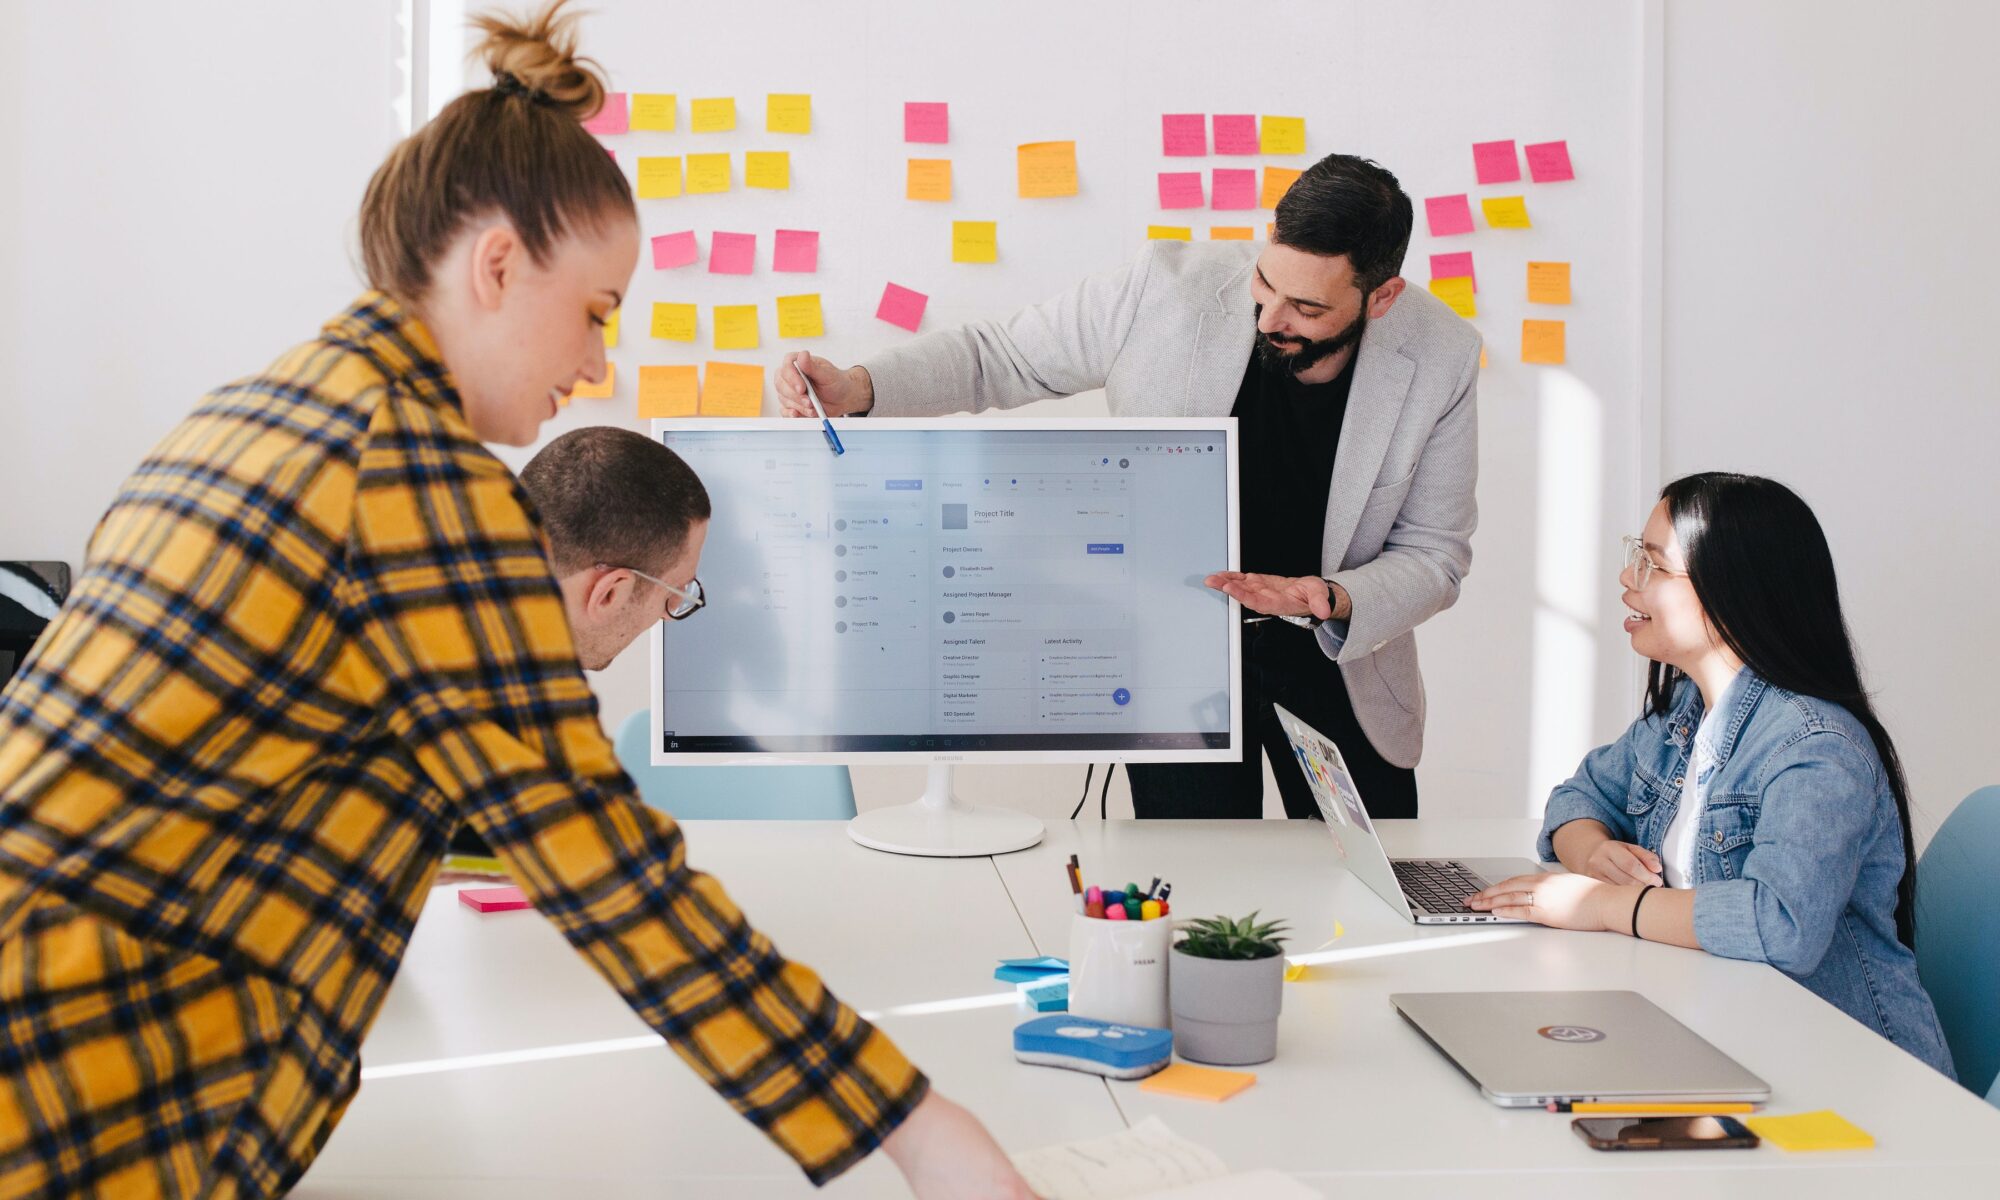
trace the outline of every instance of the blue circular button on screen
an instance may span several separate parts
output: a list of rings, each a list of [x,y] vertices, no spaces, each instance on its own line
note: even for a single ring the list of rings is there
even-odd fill
[[[1115,690],[1112,694],[1112,698],[1115,704],[1123,706],[1129,703],[1131,696],[1130,691],[1122,687]]]

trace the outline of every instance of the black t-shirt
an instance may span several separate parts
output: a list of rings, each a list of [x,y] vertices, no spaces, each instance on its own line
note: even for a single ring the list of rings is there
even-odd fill
[[[1252,358],[1232,410],[1239,423],[1239,489],[1241,570],[1293,577],[1321,575],[1323,529],[1331,480],[1353,377],[1353,358],[1333,381],[1316,385],[1300,384],[1292,375],[1270,373]]]

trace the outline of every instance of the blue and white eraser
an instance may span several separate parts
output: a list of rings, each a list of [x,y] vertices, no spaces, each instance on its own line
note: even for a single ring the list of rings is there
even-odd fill
[[[1061,1067],[1121,1079],[1144,1078],[1168,1066],[1172,1055],[1172,1035],[1169,1030],[1120,1024],[1064,1014],[1037,1018],[1014,1028],[1014,1056],[1023,1063]]]

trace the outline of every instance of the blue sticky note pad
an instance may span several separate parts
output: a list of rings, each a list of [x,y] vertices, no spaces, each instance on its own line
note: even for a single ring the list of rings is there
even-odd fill
[[[1001,981],[1017,983],[1049,978],[1053,975],[1067,974],[1069,969],[1066,959],[1052,957],[1001,960],[1001,965],[994,971],[994,978]]]
[[[1069,965],[1066,959],[1052,956],[1039,956],[1041,957],[1005,959],[1000,960],[1000,966],[1022,968],[1040,971],[1068,972]]]
[[[1172,1035],[1169,1030],[1120,1024],[1064,1014],[1035,1018],[1014,1029],[1014,1057],[1027,1064],[1056,1066],[1123,1079],[1136,1079],[1154,1074],[1169,1064],[1172,1054]]]
[[[1023,982],[1017,986],[1029,1008],[1037,1012],[1067,1012],[1069,988],[1069,975],[1047,977],[1039,982]]]

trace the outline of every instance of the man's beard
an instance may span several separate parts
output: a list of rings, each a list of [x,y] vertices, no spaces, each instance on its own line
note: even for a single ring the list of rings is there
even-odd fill
[[[1256,338],[1255,357],[1260,366],[1270,374],[1297,376],[1329,357],[1357,344],[1361,340],[1367,325],[1367,311],[1365,305],[1348,327],[1332,337],[1317,341],[1294,338],[1279,339],[1259,331]],[[1288,353],[1284,347],[1299,347]],[[1261,305],[1256,311],[1261,317]]]

